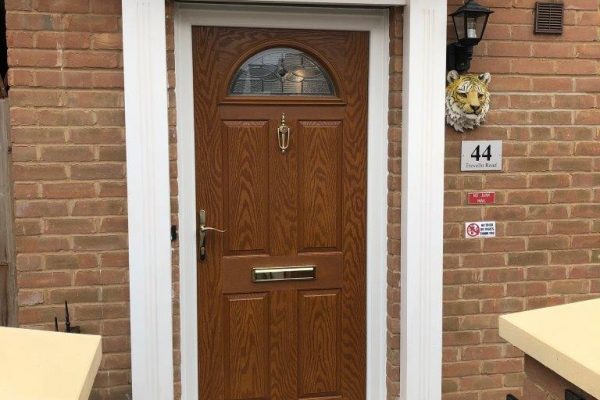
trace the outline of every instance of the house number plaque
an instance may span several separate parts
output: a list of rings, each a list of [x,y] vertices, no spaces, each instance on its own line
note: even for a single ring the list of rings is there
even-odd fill
[[[502,171],[502,140],[490,140],[488,141],[462,141],[461,167],[461,171]]]

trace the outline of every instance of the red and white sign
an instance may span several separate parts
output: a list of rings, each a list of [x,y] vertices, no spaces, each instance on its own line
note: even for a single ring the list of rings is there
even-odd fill
[[[473,192],[468,194],[468,204],[471,205],[495,204],[496,196],[496,192]]]
[[[488,238],[496,236],[496,221],[484,221],[480,222],[465,222],[465,238],[469,239],[478,238]]]

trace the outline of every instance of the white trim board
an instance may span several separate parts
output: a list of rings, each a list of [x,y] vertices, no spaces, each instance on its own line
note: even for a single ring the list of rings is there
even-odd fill
[[[126,142],[129,242],[131,352],[133,396],[135,400],[172,400],[174,395],[173,384],[172,277],[170,235],[170,202],[167,79],[165,18],[165,0],[123,0],[122,4]]]
[[[368,133],[367,282],[367,395],[369,400],[386,399],[387,305],[387,157],[389,46],[388,10],[314,9],[288,7],[284,9],[268,6],[200,5],[178,4],[175,23],[176,35],[176,87],[178,143],[180,250],[180,299],[182,400],[198,400],[197,307],[195,229],[195,176],[192,50],[191,36],[192,26],[225,26],[366,31],[370,31],[370,41]]]
[[[443,241],[444,161],[445,123],[444,119],[446,48],[447,0],[415,0],[404,9],[403,88],[402,192],[401,318],[401,400],[441,400],[442,360]]]

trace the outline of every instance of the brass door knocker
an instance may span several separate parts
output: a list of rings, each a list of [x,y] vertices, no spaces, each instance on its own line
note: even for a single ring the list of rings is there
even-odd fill
[[[279,146],[282,152],[285,153],[289,146],[290,141],[291,129],[286,125],[285,118],[286,118],[285,113],[282,112],[281,123],[277,131],[278,136],[278,140]]]

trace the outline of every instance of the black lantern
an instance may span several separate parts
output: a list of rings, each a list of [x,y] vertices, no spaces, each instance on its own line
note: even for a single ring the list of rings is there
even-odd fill
[[[489,16],[493,11],[477,3],[473,0],[468,0],[466,3],[451,14],[457,38],[458,41],[449,45],[447,49],[447,69],[462,72],[468,71],[473,52],[473,47],[477,45],[482,39],[486,28]]]

